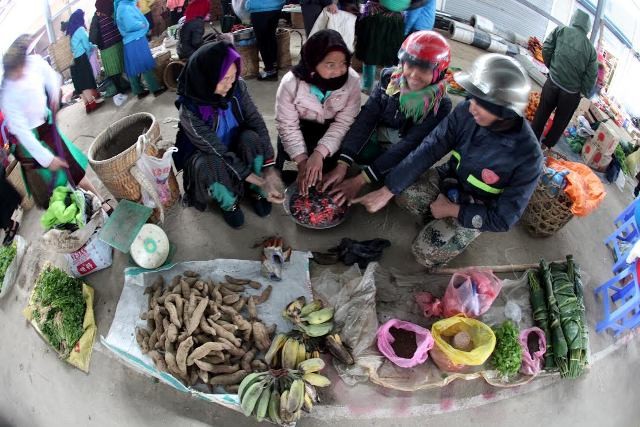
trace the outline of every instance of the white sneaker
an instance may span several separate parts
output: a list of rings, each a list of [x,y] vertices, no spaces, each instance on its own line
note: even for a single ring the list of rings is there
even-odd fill
[[[125,103],[128,98],[129,97],[125,94],[121,94],[119,93],[113,96],[113,98],[114,104],[118,107],[119,107]]]

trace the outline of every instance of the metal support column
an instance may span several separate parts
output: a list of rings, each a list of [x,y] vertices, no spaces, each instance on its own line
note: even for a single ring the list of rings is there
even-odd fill
[[[591,32],[590,39],[591,43],[594,44],[597,38],[598,32],[600,28],[600,24],[602,19],[602,15],[604,7],[606,0],[598,0],[597,7],[596,6],[595,16]]]
[[[51,12],[50,6],[49,4],[49,0],[42,0],[42,6],[44,11],[45,21],[45,25],[48,38],[50,43],[55,42],[55,33],[53,27]]]

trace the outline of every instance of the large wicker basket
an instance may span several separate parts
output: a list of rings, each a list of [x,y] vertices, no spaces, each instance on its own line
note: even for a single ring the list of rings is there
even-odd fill
[[[70,39],[68,36],[64,36],[55,42],[50,45],[48,49],[49,53],[53,60],[53,65],[56,70],[61,73],[63,71],[69,68],[73,62],[73,56],[70,45]]]
[[[168,65],[171,61],[171,51],[167,51],[155,57],[156,66],[155,71],[157,79],[161,85],[164,80],[164,76],[165,70]]]
[[[258,74],[259,68],[259,61],[257,45],[255,44],[244,46],[235,46],[236,51],[241,55],[242,59],[242,68],[241,77],[245,78],[254,77]]]
[[[278,28],[276,33],[277,41],[277,65],[279,69],[289,69],[292,64],[290,41],[291,39],[291,31],[287,29],[283,28]]]
[[[90,147],[88,153],[89,163],[108,190],[118,199],[125,199],[140,202],[142,198],[141,188],[153,195],[159,200],[153,184],[147,180],[142,172],[136,165],[140,157],[137,148],[138,138],[144,134],[148,143],[145,149],[145,153],[152,156],[160,157],[164,154],[164,150],[158,149],[157,145],[161,138],[159,126],[154,116],[148,113],[137,113],[118,120],[98,135]],[[172,170],[169,177],[169,185],[171,189],[171,200],[162,207],[166,208],[172,206],[179,199],[179,186]],[[163,209],[159,209],[159,216],[161,223],[164,218]]]
[[[163,80],[164,84],[168,89],[172,91],[176,91],[178,83],[178,78],[180,74],[184,68],[186,64],[186,60],[177,60],[169,63],[165,68],[163,76]]]

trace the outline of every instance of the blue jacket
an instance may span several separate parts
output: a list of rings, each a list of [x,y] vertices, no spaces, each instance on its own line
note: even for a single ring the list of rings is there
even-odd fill
[[[371,182],[383,181],[385,175],[397,165],[412,151],[417,148],[420,143],[450,112],[452,108],[451,100],[446,96],[441,100],[437,114],[431,112],[421,123],[415,123],[400,111],[399,94],[392,96],[386,94],[386,88],[389,83],[393,68],[386,68],[381,71],[380,82],[376,86],[343,140],[339,160],[351,165],[360,153],[366,146],[373,132],[380,126],[398,130],[402,140],[392,146],[375,160],[371,165],[363,166],[363,171]]]
[[[116,13],[116,19],[118,28],[123,38],[123,43],[126,44],[146,36],[149,28],[149,23],[140,10],[136,7],[136,0],[120,0],[118,6]]]
[[[427,0],[424,5],[415,9],[410,9],[404,12],[405,24],[404,23],[405,35],[407,35],[413,32],[423,30],[432,30],[435,24],[436,8],[436,0]]]
[[[518,128],[509,132],[499,133],[477,125],[469,111],[469,101],[458,105],[450,115],[444,120],[422,141],[421,145],[387,175],[385,183],[391,192],[397,195],[416,181],[425,172],[448,153],[452,153],[451,159],[437,170],[442,178],[451,177],[457,180],[464,199],[473,198],[473,202],[462,202],[458,220],[462,226],[483,231],[507,231],[519,220],[535,189],[542,170],[543,158],[540,146],[529,124],[523,120]]]
[[[272,11],[281,10],[285,3],[285,0],[247,0],[245,4],[245,8],[249,13],[264,12]]]
[[[84,27],[79,27],[73,34],[70,40],[71,49],[74,59],[86,54],[88,58],[91,54],[91,52],[97,47],[89,41],[88,33]]]

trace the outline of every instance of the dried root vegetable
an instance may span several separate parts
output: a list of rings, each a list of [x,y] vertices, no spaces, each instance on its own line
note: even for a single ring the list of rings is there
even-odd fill
[[[242,379],[249,373],[264,368],[264,363],[259,358],[260,348],[268,348],[270,332],[259,320],[257,306],[259,302],[268,300],[271,287],[265,288],[261,296],[250,296],[243,293],[245,288],[261,289],[262,284],[245,279],[232,278],[225,283],[215,283],[191,270],[164,282],[160,277],[144,291],[148,296],[149,307],[139,316],[146,321],[149,327],[136,329],[136,338],[141,348],[153,361],[159,370],[168,372],[188,386],[203,383],[213,386],[223,386],[230,390],[235,390]]]

